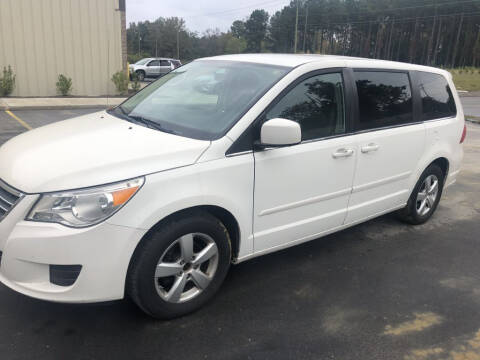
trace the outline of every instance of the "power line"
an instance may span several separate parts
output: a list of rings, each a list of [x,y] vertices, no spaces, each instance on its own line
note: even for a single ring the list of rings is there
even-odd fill
[[[466,0],[464,1],[446,2],[434,3],[430,4],[413,6],[393,8],[380,9],[374,10],[364,9],[360,9],[352,10],[352,12],[341,12],[332,15],[353,15],[364,14],[379,13],[383,13],[402,10],[416,9],[430,7],[437,7],[449,5],[459,5],[469,3],[476,3],[480,4],[480,0]],[[301,15],[302,17],[305,15]]]
[[[269,0],[271,1],[266,1],[259,3],[253,4],[246,6],[238,8],[230,9],[226,9],[221,11],[209,13],[199,14],[195,14],[191,16],[210,16],[214,15],[223,14],[231,12],[234,12],[242,10],[254,8],[263,5],[277,3],[285,3],[285,0]]]
[[[320,24],[310,24],[309,27],[317,27],[325,25],[331,26],[332,25],[346,25],[363,24],[367,24],[371,23],[373,24],[382,23],[386,24],[394,21],[395,23],[410,22],[418,20],[443,17],[452,17],[462,15],[462,13],[453,13],[455,14],[450,14],[436,15],[420,17],[400,18],[394,18],[391,20],[372,20],[344,22],[338,22],[334,23],[328,22]],[[479,12],[475,12],[467,14],[464,14],[464,17],[471,17],[480,16],[480,10]]]

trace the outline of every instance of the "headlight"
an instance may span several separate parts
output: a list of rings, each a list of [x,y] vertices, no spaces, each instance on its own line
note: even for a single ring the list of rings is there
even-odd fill
[[[138,190],[144,183],[144,177],[108,185],[91,188],[63,192],[43,194],[33,207],[27,217],[27,220],[59,223],[68,226],[80,228],[97,224],[105,220],[119,210]]]

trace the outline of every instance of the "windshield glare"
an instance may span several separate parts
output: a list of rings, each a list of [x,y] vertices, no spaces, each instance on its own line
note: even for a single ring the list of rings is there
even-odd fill
[[[256,101],[274,84],[289,71],[289,68],[276,66],[232,61],[209,60],[203,60],[190,63],[168,73],[130,98],[117,108],[116,113],[137,118],[142,118],[158,124],[160,129],[183,136],[205,140],[211,140],[222,137]]]

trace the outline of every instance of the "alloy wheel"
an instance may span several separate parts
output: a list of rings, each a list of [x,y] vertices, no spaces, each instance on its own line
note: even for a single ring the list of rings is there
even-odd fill
[[[217,246],[214,240],[209,235],[201,233],[189,233],[175,240],[165,251],[158,262],[155,270],[154,281],[157,292],[162,299],[168,302],[175,303],[181,303],[192,299],[198,296],[202,291],[206,289],[212,280],[217,269],[219,256]]]
[[[438,194],[439,186],[439,182],[437,176],[433,175],[429,175],[424,180],[417,195],[416,204],[416,211],[420,216],[424,216],[428,214],[432,209],[435,203]]]

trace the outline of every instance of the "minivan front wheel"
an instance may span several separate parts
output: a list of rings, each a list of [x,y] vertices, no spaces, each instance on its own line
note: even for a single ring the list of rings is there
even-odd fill
[[[440,200],[444,183],[444,176],[443,172],[439,166],[435,164],[431,164],[421,175],[409,199],[406,207],[398,212],[399,217],[404,221],[415,225],[424,223],[432,216],[436,209]]]
[[[136,304],[147,313],[152,316],[165,319],[177,317],[197,310],[211,298],[219,288],[228,271],[231,257],[231,247],[229,235],[224,225],[216,218],[208,214],[199,212],[188,214],[181,218],[170,221],[144,239],[135,253],[129,272],[127,282],[127,292]]]

